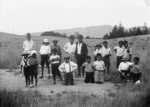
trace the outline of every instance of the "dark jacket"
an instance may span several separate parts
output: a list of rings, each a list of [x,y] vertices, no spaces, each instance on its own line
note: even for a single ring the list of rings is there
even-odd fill
[[[86,58],[86,57],[88,54],[88,49],[86,43],[82,42],[81,52],[81,56],[84,58]],[[75,55],[77,55],[78,43],[80,42],[77,42],[76,45]]]

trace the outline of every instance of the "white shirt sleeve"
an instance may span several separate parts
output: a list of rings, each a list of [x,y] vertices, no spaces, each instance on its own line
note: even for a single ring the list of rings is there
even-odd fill
[[[64,48],[63,48],[65,52],[67,52],[68,44],[67,42],[64,46]]]
[[[39,53],[40,52],[41,55],[42,47],[41,45],[40,49]]]
[[[109,53],[111,56],[112,53],[110,47],[109,49]]]
[[[117,47],[114,47],[114,51],[115,50],[119,47],[115,46]]]
[[[77,65],[76,63],[72,62],[70,62],[70,63],[72,67],[72,71],[76,70],[78,66]]]
[[[25,40],[23,43],[23,51],[25,48]]]
[[[121,62],[118,68],[118,71],[121,72],[122,64]]]
[[[59,67],[60,72],[64,72],[65,71],[64,64],[63,62]]]

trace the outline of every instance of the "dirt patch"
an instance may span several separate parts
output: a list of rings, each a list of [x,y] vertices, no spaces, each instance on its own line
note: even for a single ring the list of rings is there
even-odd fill
[[[116,88],[114,84],[109,82],[107,82],[103,84],[85,84],[83,78],[79,79],[75,79],[75,85],[73,86],[65,86],[61,83],[58,78],[58,80],[56,85],[53,85],[53,81],[51,77],[51,79],[43,78],[45,79],[39,79],[38,82],[38,86],[33,88],[26,88],[25,86],[25,82],[24,77],[20,77],[18,71],[19,70],[14,70],[11,72],[5,72],[9,70],[0,70],[0,89],[15,90],[13,91],[20,90],[26,91],[31,90],[35,91],[36,90],[40,92],[40,93],[44,95],[48,95],[60,93],[73,92],[85,92],[90,94],[94,94],[102,96],[106,95],[111,92],[115,92],[116,90]]]

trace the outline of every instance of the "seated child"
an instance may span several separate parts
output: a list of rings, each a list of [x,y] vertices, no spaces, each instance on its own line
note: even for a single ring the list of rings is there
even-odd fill
[[[34,80],[33,79],[35,78],[35,86],[37,86],[38,78],[37,79],[38,73],[38,67],[39,63],[37,59],[37,53],[34,49],[33,51],[32,49],[31,54],[29,58],[29,63],[30,67],[29,65],[30,71],[30,72],[31,85],[30,86],[31,88],[34,87],[33,82]]]
[[[91,61],[91,57],[89,56],[87,56],[86,61],[82,66],[82,70],[84,70],[86,74],[85,81],[85,83],[94,83],[94,74],[93,63]]]
[[[30,85],[30,80],[29,73],[30,73],[29,69],[30,71],[29,66],[29,57],[28,59],[29,54],[27,53],[23,53],[22,56],[24,57],[22,61],[21,62],[23,68],[23,72],[24,74],[26,87]]]
[[[118,70],[120,73],[120,78],[124,80],[125,78],[125,80],[129,80],[130,74],[130,68],[132,64],[133,66],[133,63],[129,62],[127,58],[123,58],[122,61],[124,61],[120,63]]]
[[[130,71],[131,69],[131,78],[135,84],[138,80],[142,79],[141,78],[141,74],[142,75],[141,71],[141,67],[142,67],[139,63],[140,60],[139,57],[135,57],[134,60],[134,64],[132,65]]]
[[[66,85],[68,85],[70,82],[70,85],[74,85],[73,73],[77,68],[77,64],[71,61],[70,60],[70,56],[68,55],[67,54],[64,58],[65,62],[63,63],[59,66],[59,70],[64,73],[65,73],[64,76],[64,80],[65,78],[64,83]]]
[[[102,57],[101,54],[97,54],[97,59],[94,63],[93,65],[95,72],[94,76],[95,78],[95,83],[100,83],[101,85],[104,81],[104,77],[105,65],[103,59],[102,61]]]
[[[57,74],[62,82],[62,80],[61,74],[58,68],[60,63],[60,57],[61,56],[57,55],[57,51],[54,47],[54,49],[52,49],[52,55],[50,56],[50,60],[52,71],[53,78],[54,82],[55,85],[56,83],[56,76]]]

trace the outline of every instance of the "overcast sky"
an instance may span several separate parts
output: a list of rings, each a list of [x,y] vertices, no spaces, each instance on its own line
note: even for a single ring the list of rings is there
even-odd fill
[[[78,27],[82,27],[100,25],[105,25],[103,24],[111,25],[113,26],[117,24],[121,21],[122,23],[126,28],[135,26],[144,25],[144,22],[147,22],[147,25],[150,26],[150,6],[148,6],[150,0],[147,0],[147,5],[145,0],[0,0],[0,31],[12,33],[20,34],[24,34],[28,32],[37,32],[58,29],[65,29]]]

